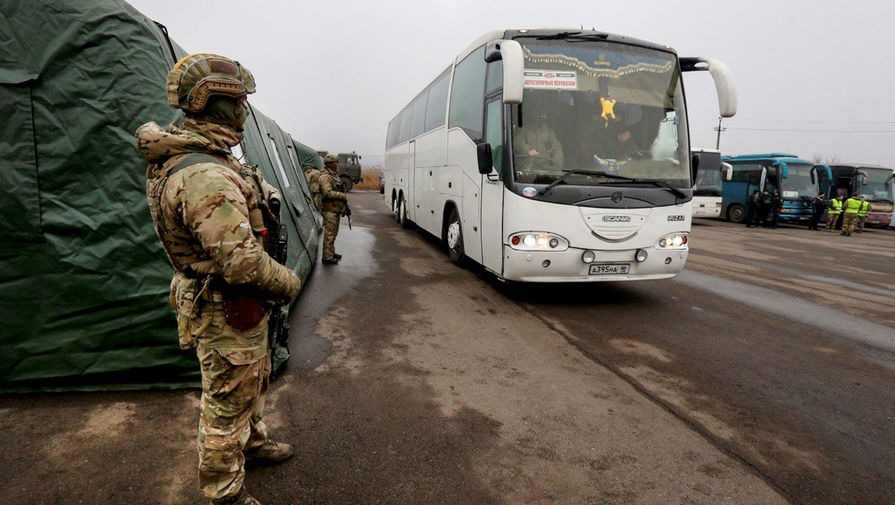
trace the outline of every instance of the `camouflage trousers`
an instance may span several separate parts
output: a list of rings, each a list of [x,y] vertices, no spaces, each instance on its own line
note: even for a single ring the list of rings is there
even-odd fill
[[[831,231],[835,230],[836,223],[839,217],[839,214],[830,214],[829,216],[828,214],[828,219],[826,225],[826,229],[827,231]]]
[[[857,232],[862,232],[864,228],[864,225],[866,220],[866,216],[860,216],[859,215],[857,224],[856,229]]]
[[[845,213],[843,218],[842,233],[845,234],[850,234],[854,231],[858,221],[858,215],[855,213]]]
[[[324,212],[325,229],[324,234],[322,259],[332,259],[335,252],[334,242],[338,233],[340,222],[341,213],[333,212]]]
[[[243,352],[226,347],[210,349],[200,344],[197,351],[201,366],[202,390],[198,436],[199,468],[199,483],[205,496],[212,499],[220,499],[235,496],[242,488],[245,476],[243,451],[260,447],[268,438],[267,430],[262,418],[271,365],[267,353],[259,359],[256,352]],[[266,335],[267,327],[266,319],[259,327]]]

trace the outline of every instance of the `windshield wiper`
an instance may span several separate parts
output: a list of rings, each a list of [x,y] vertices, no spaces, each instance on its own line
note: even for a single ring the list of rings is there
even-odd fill
[[[551,35],[538,36],[536,40],[565,40],[569,39],[580,40],[605,40],[608,38],[608,34],[600,33],[583,33],[579,31],[573,32],[562,32]]]
[[[620,180],[631,181],[634,179],[605,172],[599,172],[580,170],[568,170],[560,177],[548,185],[541,191],[541,195],[544,195],[559,184],[564,182],[567,177],[571,175],[591,175]]]
[[[614,179],[626,182],[641,183],[651,184],[657,187],[667,189],[680,198],[684,198],[687,196],[684,192],[668,183],[660,180],[650,179],[642,179],[632,178],[604,172],[597,172],[578,170],[573,170],[565,172],[565,174],[548,185],[541,191],[541,195],[544,195],[554,187],[563,182],[570,175],[576,174],[581,175],[591,175]]]

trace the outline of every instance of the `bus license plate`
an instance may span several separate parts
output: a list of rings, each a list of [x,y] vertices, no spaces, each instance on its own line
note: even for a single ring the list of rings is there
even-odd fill
[[[593,264],[589,266],[589,275],[597,275],[620,274],[627,274],[630,266],[629,264]]]

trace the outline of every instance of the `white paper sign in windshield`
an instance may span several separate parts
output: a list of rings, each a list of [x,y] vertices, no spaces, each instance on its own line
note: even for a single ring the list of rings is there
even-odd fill
[[[525,88],[534,89],[546,89],[577,90],[578,88],[577,72],[572,71],[539,70],[526,69],[523,73],[523,83]]]

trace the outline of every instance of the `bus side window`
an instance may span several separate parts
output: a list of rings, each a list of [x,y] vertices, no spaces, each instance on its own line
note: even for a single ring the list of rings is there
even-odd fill
[[[483,122],[485,77],[486,71],[486,64],[484,60],[484,46],[481,46],[456,65],[450,97],[449,127],[462,127],[469,137],[476,142],[482,139],[481,129]]]
[[[493,165],[498,174],[502,174],[503,135],[503,127],[502,122],[503,118],[502,109],[502,99],[498,97],[487,102],[486,118],[485,141],[491,145]]]

